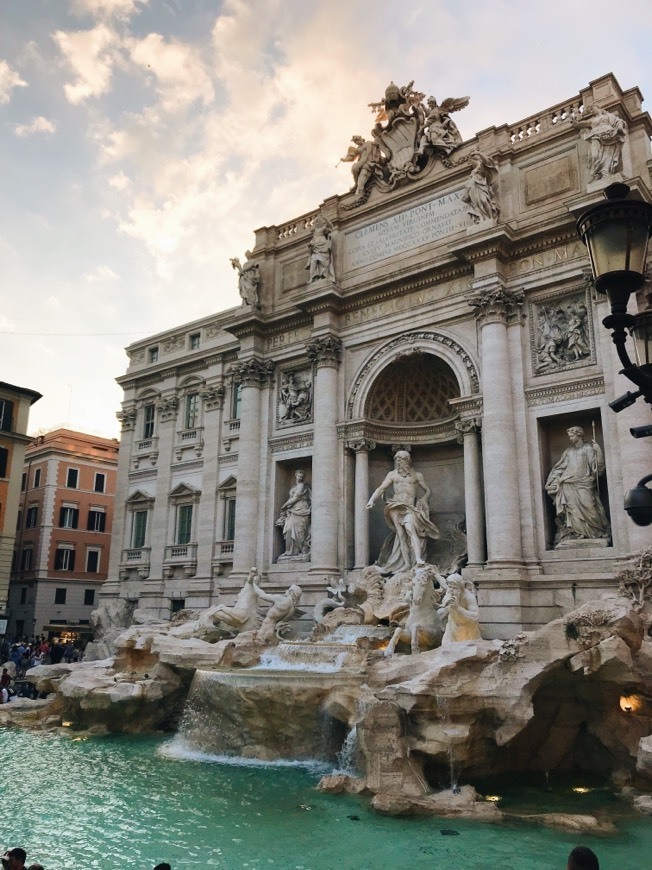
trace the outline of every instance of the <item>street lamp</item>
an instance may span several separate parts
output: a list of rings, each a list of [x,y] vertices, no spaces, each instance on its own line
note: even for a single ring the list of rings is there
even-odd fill
[[[652,204],[639,200],[629,199],[630,187],[623,183],[614,183],[604,190],[605,200],[591,207],[580,215],[577,221],[577,230],[588,251],[596,291],[607,295],[612,313],[603,320],[603,325],[612,331],[612,337],[620,360],[624,367],[621,372],[639,388],[635,393],[629,392],[609,404],[616,413],[634,403],[639,396],[652,405],[652,309],[649,298],[647,309],[634,316],[626,312],[629,296],[645,283],[645,267],[649,237],[652,233]],[[635,337],[637,344],[637,365],[631,361],[626,348],[627,329]],[[652,427],[649,432],[643,432],[638,435],[652,434]]]
[[[649,238],[652,233],[652,204],[641,200],[629,199],[630,187],[623,183],[613,183],[604,190],[605,199],[582,213],[577,220],[578,235],[587,247],[595,288],[609,298],[611,313],[602,322],[609,329],[623,368],[620,372],[639,388],[634,392],[628,392],[608,404],[617,413],[630,406],[641,396],[652,406],[652,294],[647,295],[647,308],[635,315],[627,314],[627,307],[630,295],[642,287],[645,281],[645,268]],[[624,506],[630,517],[637,525],[646,526],[652,524],[652,491],[645,485],[652,480],[652,475],[648,475],[626,493]],[[629,432],[636,438],[652,436],[652,425],[632,427]],[[626,345],[628,329],[636,341],[636,364],[630,359]]]

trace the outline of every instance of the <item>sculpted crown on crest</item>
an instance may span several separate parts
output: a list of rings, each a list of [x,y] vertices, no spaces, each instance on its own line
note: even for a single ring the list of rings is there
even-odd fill
[[[451,165],[448,157],[462,142],[462,137],[450,114],[466,107],[470,97],[448,98],[439,105],[433,95],[427,98],[423,92],[413,91],[413,80],[401,88],[392,82],[386,89],[384,99],[368,105],[376,116],[370,140],[358,135],[352,137],[352,144],[340,162],[352,162],[355,197],[351,207],[365,202],[374,183],[384,192],[393,189],[397,184],[418,176],[432,159],[439,159],[447,166]]]

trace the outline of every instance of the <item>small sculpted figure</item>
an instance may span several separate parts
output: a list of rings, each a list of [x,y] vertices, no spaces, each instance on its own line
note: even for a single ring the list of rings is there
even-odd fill
[[[470,97],[456,98],[448,98],[438,105],[437,100],[432,96],[428,98],[426,107],[421,107],[422,121],[418,136],[418,147],[417,154],[422,155],[429,145],[434,151],[440,151],[447,156],[462,143],[462,138],[456,124],[450,117],[450,113],[465,108],[469,102]]]
[[[279,557],[279,561],[294,559],[306,561],[310,554],[311,540],[311,488],[305,481],[305,472],[299,468],[295,473],[295,484],[291,487],[288,498],[281,507],[280,514],[276,524],[281,527],[285,542],[285,552]]]
[[[465,185],[462,195],[462,201],[468,204],[468,214],[475,223],[487,220],[497,219],[499,214],[495,181],[497,174],[497,167],[493,160],[475,150],[470,157],[470,162],[472,169],[471,173]]]
[[[399,626],[395,631],[384,653],[386,657],[393,655],[397,644],[401,642],[409,643],[413,654],[418,653],[425,648],[430,649],[440,645],[444,633],[438,605],[441,600],[441,590],[436,590],[434,584],[436,573],[432,566],[423,564],[413,568],[411,590],[408,596],[409,612],[404,626]]]
[[[429,498],[431,491],[420,472],[415,472],[412,467],[410,454],[406,451],[398,450],[394,457],[395,469],[387,474],[384,480],[371,496],[366,506],[369,511],[378,499],[389,487],[393,487],[393,497],[385,503],[385,519],[388,526],[395,534],[391,551],[385,555],[385,546],[378,560],[378,564],[382,572],[386,574],[409,570],[416,565],[424,564],[428,538],[439,539],[439,531],[429,518]],[[417,493],[421,489],[425,494],[419,498]]]
[[[295,373],[291,371],[284,375],[279,392],[278,418],[280,422],[301,422],[310,417],[312,406],[312,391],[310,382],[299,379]]]
[[[251,305],[255,307],[259,307],[258,288],[260,280],[260,267],[258,263],[249,260],[242,266],[238,257],[230,259],[232,267],[238,271],[239,279],[238,286],[243,305]]]
[[[335,280],[332,256],[332,224],[325,216],[319,215],[315,218],[313,234],[309,246],[309,258],[305,268],[309,271],[309,282],[321,279]]]
[[[256,590],[255,581],[261,578],[255,567],[251,567],[248,577],[233,606],[220,605],[212,615],[213,623],[218,627],[221,623],[236,632],[242,632],[257,629],[260,622],[257,615],[258,603],[258,596]]]
[[[352,137],[353,146],[349,146],[347,153],[340,161],[353,163],[351,170],[353,176],[355,192],[358,198],[364,196],[366,185],[373,176],[382,174],[382,166],[385,161],[380,148],[378,139],[379,125],[377,125],[372,132],[373,140],[365,140],[363,136],[356,135]]]
[[[625,123],[619,116],[597,105],[587,107],[580,120],[576,117],[571,118],[571,123],[573,127],[584,131],[583,138],[590,143],[591,155],[591,180],[596,180],[609,177],[617,172],[622,150],[627,134]]]
[[[261,643],[269,643],[277,639],[277,632],[283,623],[287,622],[294,614],[302,594],[301,588],[297,585],[291,585],[285,593],[276,595],[264,592],[254,581],[253,586],[259,598],[271,604],[256,635],[256,642]]]
[[[444,580],[439,578],[445,584],[446,590],[439,613],[441,617],[448,617],[442,641],[442,646],[455,642],[482,639],[479,627],[479,609],[472,581],[465,581],[460,574],[452,574]]]
[[[344,596],[347,591],[346,583],[344,582],[343,578],[339,578],[336,584],[327,586],[328,597],[322,599],[315,604],[313,612],[313,617],[316,623],[322,623],[326,614],[345,605],[345,600]]]
[[[603,506],[599,496],[598,485],[599,475],[605,471],[604,457],[601,448],[594,439],[590,444],[585,442],[583,429],[578,426],[572,426],[567,431],[571,444],[550,471],[545,486],[546,491],[553,501],[555,506],[557,530],[555,537],[555,548],[565,541],[583,539],[608,539],[610,535],[610,526]]]

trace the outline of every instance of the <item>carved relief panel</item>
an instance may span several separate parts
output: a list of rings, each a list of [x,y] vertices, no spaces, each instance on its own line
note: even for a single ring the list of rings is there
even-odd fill
[[[313,422],[313,378],[312,367],[306,367],[286,369],[279,372],[277,391],[277,408],[276,413],[277,427],[282,428],[298,424]]]
[[[529,304],[529,314],[532,362],[532,371],[534,376],[541,376],[595,363],[595,347],[589,295],[587,288],[578,288],[566,294],[552,293],[538,298]]]

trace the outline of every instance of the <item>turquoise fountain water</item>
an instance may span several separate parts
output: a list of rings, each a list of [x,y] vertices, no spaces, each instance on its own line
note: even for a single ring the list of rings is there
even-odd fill
[[[25,845],[29,861],[39,860],[47,870],[119,870],[126,867],[148,870],[165,859],[176,869],[193,867],[238,868],[277,868],[283,870],[377,870],[385,868],[490,870],[551,870],[564,867],[569,848],[581,841],[598,852],[603,870],[642,870],[652,855],[652,824],[622,815],[620,835],[606,839],[570,836],[531,826],[492,826],[448,819],[396,819],[376,816],[362,799],[322,794],[314,789],[324,766],[240,764],[188,752],[179,738],[85,738],[0,730],[0,751],[3,761],[3,846]],[[626,811],[606,793],[577,794],[569,790],[567,794],[547,797],[542,793],[538,801],[563,810],[593,812],[600,803],[612,814]],[[518,805],[518,793],[508,795],[511,805]]]

